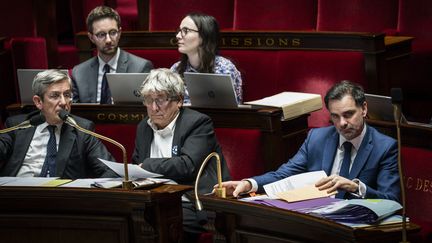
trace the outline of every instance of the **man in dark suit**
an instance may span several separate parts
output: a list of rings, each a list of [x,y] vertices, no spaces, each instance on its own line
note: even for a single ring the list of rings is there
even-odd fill
[[[255,191],[263,191],[263,185],[297,174],[312,171],[324,170],[329,176],[321,179],[314,185],[321,190],[326,190],[330,193],[337,191],[340,198],[384,198],[399,201],[400,197],[400,189],[397,160],[398,151],[397,144],[395,140],[380,133],[365,123],[367,108],[363,89],[359,86],[347,81],[342,81],[331,88],[327,93],[325,99],[326,106],[330,113],[331,119],[334,125],[330,127],[312,129],[297,154],[286,163],[279,167],[276,171],[240,181],[231,181],[222,183],[227,189],[227,193],[237,196],[241,193]],[[347,157],[346,162],[344,167],[345,157]]]
[[[211,119],[206,115],[190,109],[182,107],[185,88],[182,80],[179,75],[167,69],[157,69],[152,71],[142,85],[141,91],[147,111],[148,117],[139,123],[137,131],[135,149],[133,154],[132,161],[149,171],[162,174],[164,178],[169,178],[180,184],[194,185],[198,171],[204,160],[211,152],[216,152],[221,156],[222,179],[226,180],[230,178],[228,169],[215,135]],[[200,233],[204,230],[197,217],[194,203],[184,197],[182,204],[183,208],[184,242],[195,242]],[[216,161],[214,157],[207,164],[200,179],[198,189],[199,193],[207,193],[212,191],[214,185],[217,181]]]
[[[34,177],[43,176],[58,177],[72,179],[102,177],[118,177],[115,173],[102,163],[98,158],[113,160],[113,158],[102,143],[96,138],[81,132],[63,122],[57,114],[62,110],[71,111],[72,93],[71,80],[67,74],[58,70],[46,70],[36,75],[33,84],[33,101],[39,111],[26,115],[11,116],[5,123],[9,127],[19,124],[34,115],[42,114],[47,121],[34,127],[12,131],[0,135],[0,176]],[[94,124],[86,119],[74,117],[77,123],[85,129],[94,130]]]
[[[96,47],[98,52],[96,56],[74,67],[72,72],[73,86],[73,102],[80,103],[90,103],[113,104],[110,90],[107,82],[105,73],[109,72],[124,73],[144,73],[148,72],[153,68],[153,64],[148,60],[139,57],[122,50],[118,46],[121,35],[121,22],[120,17],[116,11],[109,7],[105,6],[99,6],[92,10],[87,17],[88,36],[90,40]]]

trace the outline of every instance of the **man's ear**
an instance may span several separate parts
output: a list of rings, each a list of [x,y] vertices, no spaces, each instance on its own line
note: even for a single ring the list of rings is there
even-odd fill
[[[367,106],[367,102],[366,101],[363,103],[362,112],[363,117],[366,117],[367,115],[368,110]]]
[[[93,39],[93,34],[89,32],[87,32],[88,37],[93,44],[95,44],[94,40]]]
[[[34,95],[32,99],[36,107],[40,110],[41,110],[43,106],[43,102],[41,98],[37,95]]]

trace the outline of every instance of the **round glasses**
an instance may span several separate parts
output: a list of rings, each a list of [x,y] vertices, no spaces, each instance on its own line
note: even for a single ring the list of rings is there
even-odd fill
[[[176,30],[176,35],[177,33],[178,35],[179,31],[182,37],[186,36],[189,32],[197,32],[197,33],[200,31],[192,29],[185,27],[181,28],[180,28]]]
[[[108,35],[109,35],[111,39],[116,38],[118,36],[119,32],[118,30],[110,30],[108,33],[104,32],[99,32],[95,34],[94,34],[98,40],[105,40],[107,36]]]
[[[167,105],[168,102],[172,100],[169,98],[156,98],[154,99],[150,97],[145,97],[143,103],[146,106],[152,106],[155,102],[158,107],[162,107],[166,105]]]

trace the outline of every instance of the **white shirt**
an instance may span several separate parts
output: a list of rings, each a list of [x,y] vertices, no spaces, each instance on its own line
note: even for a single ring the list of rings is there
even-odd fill
[[[175,127],[176,121],[178,117],[179,113],[178,113],[174,119],[164,128],[158,130],[156,126],[152,123],[150,119],[147,121],[150,127],[152,128],[154,137],[153,138],[151,145],[150,156],[150,158],[171,158],[172,156],[172,145]]]
[[[35,177],[39,176],[43,166],[47,152],[47,146],[50,135],[48,128],[47,128],[49,124],[46,122],[38,126],[37,126],[34,134],[32,140],[28,149],[22,165],[18,173],[17,172],[17,177]],[[57,149],[58,151],[58,147],[60,138],[60,133],[62,124],[56,126],[55,132]]]
[[[106,63],[98,56],[99,65],[98,74],[97,96],[97,102],[100,103],[101,95],[102,81],[104,73],[105,73],[104,68],[105,64],[108,64],[110,67],[110,73],[116,73],[118,62],[120,52],[120,48],[117,48],[117,51],[114,57]]]

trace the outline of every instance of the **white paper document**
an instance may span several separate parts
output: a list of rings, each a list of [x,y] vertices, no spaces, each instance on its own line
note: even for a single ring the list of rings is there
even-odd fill
[[[163,175],[159,174],[150,172],[142,168],[135,164],[128,164],[128,171],[129,179],[131,180],[143,178],[161,177]],[[122,163],[113,162],[99,158],[99,160],[100,160],[112,170],[119,175],[123,177],[125,176],[124,169],[124,164]]]
[[[296,189],[310,185],[313,185],[322,178],[327,177],[326,172],[322,171],[316,171],[304,173],[292,176],[263,186],[266,193],[270,198],[276,199],[279,198],[276,193],[284,192]]]
[[[58,178],[59,177],[15,177],[15,180],[14,178],[6,177],[7,178],[2,181],[2,186],[42,186]]]

